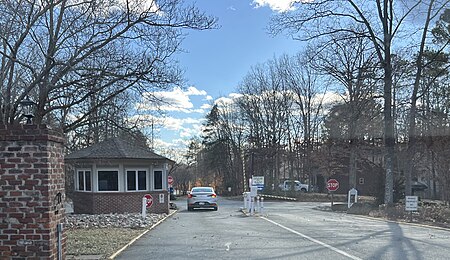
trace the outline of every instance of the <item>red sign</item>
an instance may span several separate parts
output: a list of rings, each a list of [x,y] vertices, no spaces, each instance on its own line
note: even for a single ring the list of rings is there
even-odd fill
[[[145,194],[144,197],[145,197],[147,201],[146,203],[146,207],[149,208],[151,207],[153,203],[153,199],[151,195],[149,194]]]
[[[174,181],[173,177],[169,175],[168,178],[168,184],[171,185],[175,182]]]
[[[327,187],[328,191],[334,191],[338,190],[339,186],[339,182],[335,179],[331,179],[327,181]]]

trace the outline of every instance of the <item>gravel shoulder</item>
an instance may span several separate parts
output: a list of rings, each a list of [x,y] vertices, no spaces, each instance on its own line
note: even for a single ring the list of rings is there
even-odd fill
[[[144,229],[118,228],[96,228],[92,229],[77,229],[67,230],[67,259],[76,259],[83,256],[89,256],[95,259],[106,259],[128,243],[130,241],[146,230]]]
[[[162,220],[167,218],[168,214],[148,214],[144,221],[139,214],[105,214],[97,215],[71,214],[67,216],[65,225],[67,238],[66,242],[67,246],[66,259],[107,259],[116,252],[128,244],[132,240],[146,231],[150,229]]]

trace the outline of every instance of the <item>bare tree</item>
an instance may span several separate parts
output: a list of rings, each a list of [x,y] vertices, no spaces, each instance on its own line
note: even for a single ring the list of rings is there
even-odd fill
[[[239,93],[243,95],[238,101],[245,120],[249,125],[249,142],[252,148],[251,155],[252,162],[258,159],[261,174],[264,170],[269,184],[277,183],[280,176],[280,171],[282,163],[281,158],[284,151],[284,147],[288,144],[291,110],[293,102],[293,97],[283,73],[284,69],[279,60],[275,59],[254,67],[246,76],[239,87]],[[254,166],[257,163],[250,163]]]
[[[327,0],[323,1],[307,1],[296,5],[298,11],[282,13],[274,19],[271,28],[273,33],[279,33],[286,30],[298,40],[308,40],[325,36],[334,35],[344,32],[352,34],[356,37],[365,37],[369,39],[376,54],[377,60],[383,70],[384,128],[385,164],[385,204],[393,203],[393,195],[394,149],[395,145],[393,112],[392,107],[393,74],[392,65],[392,54],[394,46],[398,39],[402,40],[400,36],[405,26],[405,21],[413,11],[418,9],[424,1],[417,1],[413,3],[390,0],[384,0],[366,1],[352,0],[340,1]],[[353,28],[364,28],[361,30],[353,30]]]
[[[319,71],[335,79],[344,89],[341,101],[346,104],[346,109],[349,119],[346,124],[347,134],[343,136],[345,138],[344,142],[348,142],[349,154],[349,184],[350,188],[356,188],[356,164],[358,153],[357,149],[362,137],[358,132],[366,126],[357,124],[367,124],[367,121],[360,119],[364,116],[367,116],[367,111],[365,111],[379,95],[377,87],[377,73],[378,65],[376,61],[375,54],[370,47],[369,40],[363,37],[356,37],[352,34],[344,33],[340,33],[336,37],[332,37],[323,41],[324,45],[319,44],[314,48],[319,51],[310,53],[312,64]]]
[[[414,159],[416,152],[416,124],[417,102],[421,95],[419,92],[424,70],[432,65],[439,60],[435,58],[441,54],[443,50],[450,42],[444,43],[443,48],[439,49],[435,56],[425,62],[426,48],[428,42],[429,45],[430,26],[431,22],[437,19],[444,9],[449,5],[450,1],[442,1],[430,0],[423,4],[427,6],[426,15],[419,46],[415,61],[415,71],[414,82],[410,100],[411,106],[409,113],[408,132],[408,144],[407,157],[410,161],[406,165],[405,175],[406,179],[405,192],[406,195],[411,195],[412,191],[411,186],[412,174],[414,167]],[[428,88],[424,88],[424,93],[428,92]]]
[[[221,180],[219,190],[223,192],[231,188],[231,194],[238,195],[244,191],[245,181],[243,166],[243,149],[245,128],[244,123],[240,114],[239,108],[234,100],[226,100],[220,99],[214,105],[206,118],[207,120],[203,132],[203,139],[204,151],[206,159],[207,167],[210,171],[215,171],[215,178]]]
[[[288,87],[293,94],[294,99],[291,116],[293,124],[289,132],[292,132],[290,140],[298,153],[297,155],[303,154],[302,158],[297,158],[297,169],[300,169],[300,164],[303,165],[304,171],[309,177],[310,184],[316,185],[316,180],[313,173],[311,155],[315,147],[319,142],[320,136],[320,127],[323,121],[324,109],[323,104],[327,90],[327,85],[325,80],[316,70],[312,64],[308,59],[309,51],[298,54],[290,58],[286,56],[282,57],[283,78],[286,79]]]
[[[171,57],[178,49],[183,36],[183,29],[207,29],[215,27],[215,19],[207,16],[193,6],[188,6],[179,0],[148,0],[94,1],[90,0],[82,1],[65,0],[43,1],[25,0],[21,1],[7,0],[0,4],[2,12],[0,27],[2,47],[0,51],[1,58],[0,77],[2,94],[0,102],[0,122],[13,123],[17,118],[19,102],[27,96],[32,97],[37,103],[35,123],[50,122],[56,123],[66,132],[86,123],[98,114],[99,108],[108,104],[129,91],[140,93],[157,88],[165,88],[180,81],[180,74]]]

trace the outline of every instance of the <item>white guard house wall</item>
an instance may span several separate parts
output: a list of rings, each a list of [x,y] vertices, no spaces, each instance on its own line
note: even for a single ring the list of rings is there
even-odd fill
[[[153,205],[147,209],[147,213],[169,213],[168,186],[167,180],[169,163],[174,162],[154,153],[149,149],[118,138],[114,138],[70,154],[65,157],[66,164],[70,165],[70,176],[69,181],[73,182],[70,186],[72,190],[70,196],[73,202],[74,214],[98,214],[121,213],[140,213],[142,209],[142,199],[147,193],[153,197]],[[160,201],[160,197],[165,198]]]

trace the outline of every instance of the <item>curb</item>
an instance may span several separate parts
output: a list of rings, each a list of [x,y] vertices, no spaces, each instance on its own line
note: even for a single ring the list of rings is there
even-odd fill
[[[123,252],[126,249],[130,246],[136,241],[148,232],[153,229],[164,221],[168,218],[175,214],[178,210],[176,210],[171,213],[167,215],[167,216],[160,220],[149,228],[133,239],[131,241],[116,252],[107,258],[109,259],[113,259]]]

